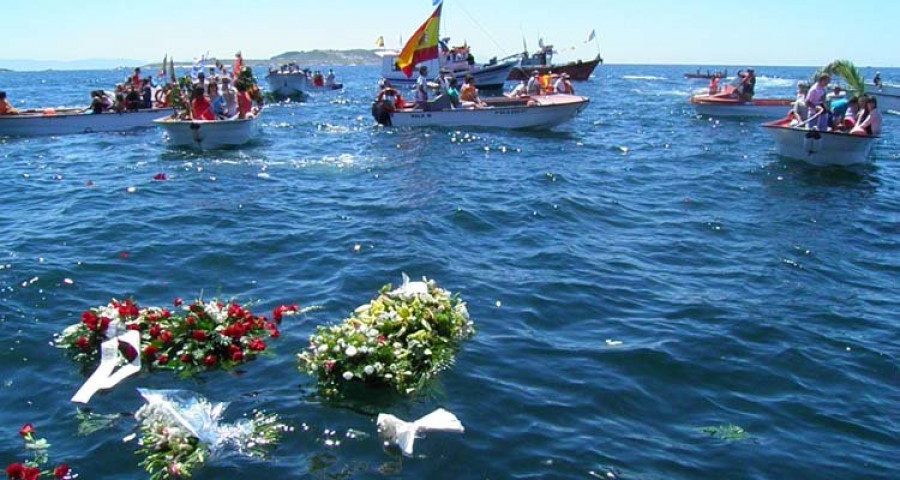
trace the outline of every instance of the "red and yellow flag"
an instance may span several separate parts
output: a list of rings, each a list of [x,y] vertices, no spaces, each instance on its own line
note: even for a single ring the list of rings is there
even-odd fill
[[[397,61],[397,65],[407,77],[411,77],[416,64],[438,58],[439,54],[439,33],[440,19],[442,3],[425,22],[412,36],[401,51]]]

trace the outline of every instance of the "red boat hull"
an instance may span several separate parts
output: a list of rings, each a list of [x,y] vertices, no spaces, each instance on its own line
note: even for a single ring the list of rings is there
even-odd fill
[[[510,73],[508,79],[512,81],[527,80],[536,71],[542,75],[547,73],[556,74],[568,73],[572,81],[584,81],[588,80],[595,69],[603,61],[599,56],[593,60],[572,62],[562,65],[522,65],[513,69]]]

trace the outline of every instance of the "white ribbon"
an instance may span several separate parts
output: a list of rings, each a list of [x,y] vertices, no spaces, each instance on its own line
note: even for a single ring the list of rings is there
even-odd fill
[[[439,409],[413,422],[406,422],[390,414],[379,414],[376,421],[379,433],[389,442],[399,446],[405,456],[412,456],[414,443],[418,434],[428,431],[439,431],[459,433],[464,433],[464,427],[455,415],[445,409]]]
[[[101,361],[97,368],[72,398],[71,402],[87,403],[96,392],[102,389],[110,389],[126,378],[140,371],[141,365],[140,332],[133,330],[129,330],[124,333],[117,335],[101,344]],[[119,352],[119,342],[129,345],[134,348],[136,354],[134,359],[117,369],[122,360],[128,361]],[[119,333],[117,322],[112,322],[107,332]]]
[[[403,282],[400,287],[391,292],[391,294],[407,297],[412,297],[418,295],[423,295],[428,294],[428,284],[420,281],[416,282],[411,282],[407,274],[402,273],[402,278]]]

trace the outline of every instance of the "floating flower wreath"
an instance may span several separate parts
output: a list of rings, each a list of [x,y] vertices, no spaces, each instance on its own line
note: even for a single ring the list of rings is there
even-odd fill
[[[213,369],[231,369],[255,358],[267,349],[266,340],[280,337],[278,326],[284,316],[301,312],[297,305],[281,306],[275,309],[271,321],[264,316],[257,316],[252,311],[236,302],[208,301],[198,300],[188,305],[178,298],[174,301],[175,310],[157,307],[141,308],[131,300],[120,302],[114,299],[108,305],[84,311],[80,322],[67,328],[56,337],[56,345],[70,352],[76,361],[86,366],[97,362],[100,358],[101,345],[107,340],[132,330],[140,332],[140,352],[123,343],[119,346],[128,362],[140,354],[143,365],[150,369],[155,368],[173,370],[187,376]]]
[[[316,333],[310,337],[310,344],[307,350],[298,355],[302,371],[317,377],[320,388],[328,396],[339,394],[343,387],[354,382],[390,387],[401,393],[410,394],[420,389],[440,371],[452,365],[461,341],[470,338],[475,332],[464,302],[446,290],[439,288],[435,282],[424,278],[422,282],[409,282],[404,274],[404,284],[396,290],[390,285],[384,286],[376,298],[355,310],[351,317],[336,325],[318,327]]]
[[[44,466],[49,463],[48,452],[50,445],[45,439],[36,437],[36,431],[32,424],[28,423],[19,429],[19,434],[24,440],[26,450],[33,452],[33,458],[27,461],[8,464],[6,471],[7,477],[11,480],[38,480],[42,478],[47,478],[61,480],[69,480],[76,477],[67,464],[60,464],[51,470],[42,470]]]

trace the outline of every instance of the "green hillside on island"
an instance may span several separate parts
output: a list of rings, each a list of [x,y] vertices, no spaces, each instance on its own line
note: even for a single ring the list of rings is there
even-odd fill
[[[244,59],[245,64],[251,66],[262,66],[277,65],[294,62],[304,67],[333,66],[376,65],[380,65],[380,58],[375,54],[375,50],[357,49],[349,50],[327,50],[293,51],[286,52],[268,59]],[[233,56],[220,58],[212,57],[207,61],[208,65],[212,64],[217,58],[230,66],[234,60]],[[175,60],[175,65],[179,67],[190,67],[193,63]],[[157,62],[142,66],[144,68],[159,69],[161,64]]]

